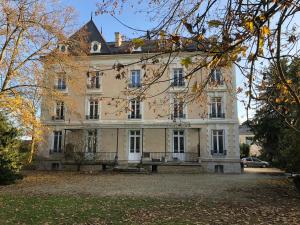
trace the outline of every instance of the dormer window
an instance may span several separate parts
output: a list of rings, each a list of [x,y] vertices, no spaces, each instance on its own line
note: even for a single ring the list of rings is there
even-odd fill
[[[91,51],[89,52],[94,53],[100,53],[101,49],[101,43],[97,42],[98,41],[93,41],[91,44]]]
[[[68,48],[68,46],[64,44],[59,44],[58,47],[59,51],[63,53],[67,52]]]

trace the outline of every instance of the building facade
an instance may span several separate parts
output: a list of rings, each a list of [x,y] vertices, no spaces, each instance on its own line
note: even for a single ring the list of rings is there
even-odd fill
[[[198,166],[202,171],[209,172],[240,173],[240,163],[238,121],[235,88],[235,71],[233,66],[222,68],[197,70],[189,81],[186,76],[191,69],[182,65],[182,58],[193,56],[195,50],[184,50],[174,56],[170,62],[168,56],[161,56],[159,61],[154,63],[151,59],[158,51],[152,51],[154,44],[150,41],[144,43],[137,48],[128,46],[130,42],[122,41],[121,35],[117,32],[115,42],[106,42],[92,20],[77,32],[88,30],[87,42],[90,47],[90,54],[83,57],[74,57],[75,64],[80,64],[80,70],[62,73],[59,69],[49,69],[47,84],[53,86],[62,96],[58,99],[44,98],[42,103],[41,120],[47,129],[44,135],[44,141],[40,144],[38,153],[41,169],[68,169],[73,164],[93,165],[94,169],[100,169],[102,165],[108,165],[171,166]],[[207,77],[215,85],[207,85],[204,90],[204,94],[193,100],[185,101],[182,96],[194,96],[192,85],[201,84]],[[163,71],[156,83],[149,85],[149,78],[163,67]],[[60,45],[59,49],[63,52],[68,50],[68,45]],[[140,60],[146,54],[149,60]]]

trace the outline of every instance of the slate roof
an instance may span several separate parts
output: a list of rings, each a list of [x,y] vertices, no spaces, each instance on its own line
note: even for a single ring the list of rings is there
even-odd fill
[[[99,31],[92,19],[84,25],[69,38],[69,44],[72,46],[69,46],[70,51],[76,54],[81,54],[79,52],[84,52],[89,55],[96,55],[119,54],[127,54],[144,53],[157,52],[161,52],[167,48],[170,48],[171,45],[168,43],[169,46],[161,46],[161,40],[157,39],[149,40],[145,40],[142,46],[140,47],[141,51],[133,51],[133,44],[130,40],[125,42],[123,39],[121,46],[117,47],[114,42],[106,42],[105,39]],[[94,41],[101,43],[101,52],[97,53],[90,53],[91,44]],[[188,42],[188,44],[184,44],[184,51],[197,51],[197,44]],[[80,42],[82,44],[77,44]]]
[[[246,135],[252,135],[253,133],[251,130],[251,129],[245,121],[244,124],[243,122],[240,126],[239,124],[239,134]]]
[[[81,38],[84,39],[85,42],[90,49],[90,47],[92,42],[95,41],[101,43],[101,52],[104,54],[109,54],[111,53],[110,49],[107,44],[104,38],[93,21],[92,19],[83,26],[68,39],[73,40],[77,40]]]

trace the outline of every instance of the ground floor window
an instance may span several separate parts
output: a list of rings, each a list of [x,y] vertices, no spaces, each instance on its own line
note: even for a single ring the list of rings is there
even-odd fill
[[[173,133],[173,152],[176,153],[184,153],[185,151],[185,143],[184,130],[174,130]]]
[[[212,130],[212,154],[224,154],[225,150],[224,145],[225,141],[224,134],[225,133],[224,130]]]
[[[54,131],[53,136],[54,134],[53,148],[53,152],[61,152],[62,150],[62,131]]]
[[[130,149],[130,153],[138,153],[140,152],[141,138],[141,134],[140,130],[133,130],[129,131],[129,139],[130,143],[128,144],[130,144],[129,149]]]
[[[224,166],[222,165],[215,165],[215,173],[224,173]]]
[[[92,153],[96,152],[97,146],[97,130],[90,130],[88,131],[87,142],[87,152],[91,153],[94,152]]]

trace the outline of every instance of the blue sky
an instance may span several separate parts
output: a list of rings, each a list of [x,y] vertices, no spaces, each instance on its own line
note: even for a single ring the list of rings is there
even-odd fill
[[[93,19],[99,30],[102,28],[104,38],[108,41],[114,41],[114,32],[120,32],[128,37],[133,37],[141,35],[141,33],[137,33],[129,29],[122,25],[110,15],[101,15],[95,16],[94,14]],[[103,0],[63,0],[64,4],[73,6],[75,9],[78,16],[76,20],[76,26],[79,27],[83,25],[90,20],[91,14],[93,12],[95,12],[96,7],[96,3]],[[146,16],[137,15],[135,12],[138,9],[126,8],[126,13],[124,12],[120,15],[116,15],[119,19],[128,25],[135,28],[145,30],[151,28],[151,24]],[[239,119],[241,122],[246,120],[245,110],[241,102],[238,102],[238,109]],[[241,74],[237,70],[237,85],[239,86],[243,83],[243,78]],[[241,99],[242,95],[237,98]]]

